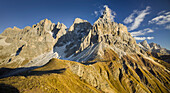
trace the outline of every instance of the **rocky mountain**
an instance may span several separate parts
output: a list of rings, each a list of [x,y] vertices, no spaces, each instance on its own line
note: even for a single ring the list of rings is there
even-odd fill
[[[148,44],[146,40],[143,41],[138,44],[140,47],[146,51],[152,52],[151,53],[154,57],[158,58],[167,62],[170,62],[170,50],[166,49],[167,48],[162,48],[161,46],[157,44],[152,42],[153,43]]]
[[[150,46],[147,42],[146,40],[143,41],[138,44],[142,49],[144,49],[145,51],[149,50],[147,51],[152,51]]]
[[[133,38],[127,30],[127,29],[124,25],[116,23],[117,22],[112,22],[110,17],[111,17],[109,8],[106,8],[106,9],[101,17],[91,26],[91,24],[85,20],[84,20],[77,18],[75,20],[73,24],[69,29],[69,30],[65,35],[60,38],[54,47],[54,52],[57,52],[61,59],[65,59],[75,61],[81,62],[84,61],[90,61],[95,59],[99,59],[102,60],[104,56],[104,51],[110,50],[111,50],[117,53],[119,56],[120,57],[124,55],[133,53],[141,53],[140,49],[136,43],[135,39]],[[143,54],[146,54],[144,51],[143,52]]]
[[[31,66],[31,64],[43,65],[45,59],[47,63],[51,58],[58,56],[54,53],[53,52],[53,47],[58,40],[62,35],[66,34],[66,29],[67,29],[65,25],[61,23],[59,23],[56,25],[49,20],[48,19],[44,19],[39,22],[31,27],[28,26],[23,29],[20,29],[16,27],[12,28],[8,28],[0,35],[1,39],[1,46],[0,44],[1,49],[0,52],[1,50],[0,57],[1,55],[0,62],[1,62],[0,64],[4,66],[4,65],[7,66],[14,67]],[[43,60],[43,62],[39,62],[42,60]]]
[[[2,91],[9,90],[16,92],[17,90],[21,92],[41,92],[39,93],[48,92],[59,92],[70,93],[74,92],[93,93],[98,93],[102,92],[111,93],[156,93],[158,92],[169,93],[170,86],[169,88],[170,79],[169,68],[170,67],[168,63],[154,57],[146,51],[149,50],[157,49],[160,47],[153,45],[149,45],[146,40],[138,45],[135,40],[127,30],[127,27],[122,24],[114,22],[111,18],[110,10],[107,6],[102,16],[92,25],[86,20],[83,20],[77,17],[69,29],[63,23],[59,23],[55,24],[47,19],[45,19],[36,24],[31,27],[25,27],[24,29],[20,29],[16,27],[12,28],[7,28],[0,36],[0,82],[2,87],[6,87],[7,85],[14,86],[18,90],[11,89],[11,87],[7,88],[2,88]]]
[[[159,45],[155,43],[151,43],[149,44],[150,46],[152,51],[155,52],[162,53],[160,54],[166,55],[170,55],[170,50],[168,50],[165,48],[163,48]]]
[[[144,49],[146,51],[150,51],[154,53],[159,53],[163,55],[170,55],[170,50],[166,49],[167,48],[162,48],[161,46],[157,44],[152,42],[153,43],[148,44],[146,40],[143,41],[138,44],[142,49]]]

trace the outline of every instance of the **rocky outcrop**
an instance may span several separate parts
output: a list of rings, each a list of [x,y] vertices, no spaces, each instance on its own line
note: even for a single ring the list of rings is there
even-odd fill
[[[92,27],[90,23],[85,20],[79,19],[81,18],[76,18],[74,22],[70,28],[69,29],[67,33],[60,38],[54,47],[54,52],[58,53],[58,55],[62,57],[59,57],[63,59],[70,57],[70,56],[75,54],[75,55],[81,51],[82,51],[89,46],[90,42],[90,40],[88,39],[91,39],[86,37],[88,37],[90,33],[89,34],[91,27]],[[85,42],[87,41],[84,41],[84,39],[89,41]],[[62,51],[59,50],[63,49],[62,50]]]
[[[58,22],[56,25],[47,19],[45,19],[36,24],[31,27],[25,27],[24,29],[20,29],[16,27],[6,29],[0,36],[0,67],[14,67],[14,69],[8,68],[4,68],[0,69],[1,73],[0,79],[0,83],[4,83],[11,84],[20,90],[20,92],[34,92],[38,90],[38,92],[61,92],[70,93],[74,92],[95,93],[103,92],[110,93],[143,93],[158,92],[169,93],[169,82],[170,84],[169,75],[169,64],[161,60],[155,58],[145,50],[153,50],[160,51],[160,53],[165,53],[160,46],[156,44],[152,44],[148,45],[147,41],[144,41],[138,45],[135,40],[130,34],[127,30],[126,26],[119,23],[113,22],[111,12],[107,6],[102,16],[92,25],[88,21],[77,18],[69,29],[63,24]],[[167,58],[170,56],[165,56],[163,57]],[[59,59],[52,59],[57,58]],[[22,68],[15,68],[20,67]]]
[[[85,26],[87,28],[90,26],[89,22],[87,20],[83,20],[79,18],[76,18],[71,26],[68,31],[75,31],[76,29],[76,31],[82,28],[82,31],[84,27],[82,26]],[[84,25],[80,25],[81,24],[82,24]]]
[[[142,49],[144,49],[146,51],[151,51],[150,45],[148,44],[146,40],[143,41],[138,44]]]
[[[34,25],[31,27],[28,26],[23,29],[20,29],[16,27],[12,28],[7,28],[1,35],[1,37],[7,38],[5,39],[5,43],[10,44],[3,47],[0,54],[1,58],[0,60],[1,66],[7,66],[14,67],[23,66],[29,62],[32,62],[33,59],[43,54],[53,51],[53,47],[57,40],[59,38],[66,33],[65,28],[66,30],[66,26],[63,24],[58,24],[57,26],[49,20],[47,19],[43,19],[45,20],[42,20],[38,23]],[[57,35],[56,36],[56,38],[54,38],[53,34]],[[49,58],[48,60],[50,60]]]
[[[57,22],[57,26],[49,20],[47,19],[42,20],[38,23],[34,25],[31,27],[28,26],[23,29],[20,29],[16,27],[7,29],[1,34],[6,37],[6,42],[8,43],[12,43],[12,45],[5,48],[3,48],[7,50],[3,50],[2,51],[1,55],[13,54],[13,55],[1,60],[3,65],[4,64],[9,64],[17,61],[20,60],[18,65],[22,65],[28,62],[36,63],[31,61],[33,60],[37,57],[43,54],[48,53],[52,51],[56,54],[56,57],[58,57],[62,59],[66,59],[81,62],[90,61],[96,59],[102,59],[106,50],[106,47],[110,49],[107,49],[108,50],[112,50],[116,53],[121,57],[124,55],[132,53],[141,53],[142,50],[137,45],[135,40],[130,34],[127,30],[126,26],[122,25],[124,24],[119,24],[111,20],[111,15],[110,10],[107,6],[102,16],[93,24],[93,27],[87,20],[83,20],[79,18],[76,18],[73,23],[69,29],[62,23]],[[146,55],[146,54],[143,50],[142,54]],[[20,50],[19,54],[15,55]],[[7,51],[10,49],[12,49],[12,51]],[[9,63],[7,62],[10,61]]]
[[[98,46],[109,46],[110,49],[113,50],[121,57],[127,53],[141,53],[142,50],[139,47],[136,43],[135,39],[133,38],[127,30],[127,27],[122,24],[119,24],[111,20],[111,15],[110,10],[107,6],[102,16],[91,26],[91,24],[85,20],[79,19],[81,18],[76,18],[72,26],[71,26],[66,34],[67,35],[62,36],[58,41],[54,48],[54,52],[57,52],[61,57],[61,59],[65,59],[72,60],[80,62],[81,61],[88,61],[92,60],[96,58],[102,58],[104,50],[100,47]],[[61,52],[57,49],[61,49],[61,48],[65,51]],[[142,54],[146,55],[146,54],[143,50]],[[90,57],[88,56],[91,55]],[[93,58],[92,56],[93,54]]]
[[[143,41],[138,44],[142,49],[146,50],[144,51],[149,51],[153,53],[159,53],[163,55],[170,55],[170,50],[168,50],[165,48],[163,48],[159,45],[155,43],[152,43],[148,44],[146,40]]]
[[[66,34],[66,31],[67,27],[62,23],[58,22],[56,26],[52,31],[52,33],[53,37],[56,39],[56,43],[60,37]]]
[[[168,62],[166,63],[162,62],[158,62],[161,64],[165,65],[165,63],[168,68],[169,68],[169,64],[168,66],[167,63],[168,63],[170,63],[170,57],[169,59],[170,54],[170,50],[169,50],[165,48],[163,48],[159,45],[155,43],[152,43],[148,44],[146,40],[142,42],[141,42],[138,44],[140,48],[142,48],[143,49],[151,55],[152,53],[152,56],[160,60],[164,60],[162,61]]]
[[[164,55],[170,55],[170,50],[168,50],[164,48],[163,48],[159,45],[155,43],[151,43],[149,44],[153,53],[154,52],[160,53]]]

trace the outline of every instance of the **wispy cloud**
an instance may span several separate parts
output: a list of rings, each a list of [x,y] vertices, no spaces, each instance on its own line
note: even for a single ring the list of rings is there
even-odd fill
[[[131,35],[137,40],[147,40],[145,39],[151,40],[149,39],[154,39],[154,37],[139,37],[145,35],[149,33],[153,33],[155,31],[151,30],[153,29],[147,28],[142,30],[131,32]]]
[[[148,12],[150,8],[150,6],[147,6],[146,9],[142,10],[143,11],[134,10],[133,13],[126,18],[125,17],[124,23],[127,24],[132,23],[131,26],[128,27],[128,31],[131,31],[136,29],[140,26],[141,22],[143,22],[144,19],[146,15],[150,14],[150,12]],[[136,14],[136,16],[137,14],[136,19],[134,15]]]
[[[125,18],[123,22],[126,24],[132,23],[134,21],[134,17],[136,16],[134,16],[137,12],[135,9],[132,14],[131,14],[127,17]]]
[[[144,40],[148,39],[149,40],[154,39],[154,37],[133,37],[137,40]]]
[[[164,14],[169,15],[170,15],[170,12],[167,12]]]
[[[94,11],[95,17],[99,16],[98,15],[98,11]]]
[[[162,10],[164,11],[160,11],[157,15],[158,15],[162,14],[166,12],[166,10]]]
[[[165,29],[166,29],[170,30],[170,24],[166,26]]]
[[[100,11],[99,9],[100,15],[103,15],[104,9],[101,9]]]
[[[168,23],[170,23],[170,12],[167,12],[163,14],[156,17],[149,21],[149,24],[153,24],[162,25]]]
[[[148,40],[153,39],[155,38],[153,37],[147,37]]]
[[[135,37],[138,36],[145,35],[145,34],[154,32],[152,29],[148,28],[145,29],[137,31],[131,32],[131,35]]]

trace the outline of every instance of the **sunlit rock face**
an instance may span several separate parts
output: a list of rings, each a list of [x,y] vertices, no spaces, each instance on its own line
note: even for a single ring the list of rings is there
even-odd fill
[[[127,27],[122,24],[114,22],[113,22],[112,18],[111,11],[108,7],[105,7],[105,11],[104,11],[102,16],[92,25],[86,20],[80,19],[81,18],[76,18],[70,28],[67,29],[67,28],[64,24],[59,22],[56,24],[47,19],[42,20],[38,23],[34,25],[31,27],[28,26],[23,29],[20,29],[16,27],[12,28],[8,28],[0,35],[5,38],[5,42],[11,44],[10,46],[6,46],[2,51],[1,55],[4,56],[4,55],[8,55],[8,57],[1,59],[3,65],[4,64],[10,64],[7,62],[14,63],[14,65],[16,61],[20,61],[18,62],[20,63],[15,65],[18,66],[25,66],[23,65],[30,66],[26,63],[29,63],[34,64],[40,61],[37,59],[41,59],[42,55],[46,56],[49,60],[54,54],[56,58],[65,59],[79,62],[83,62],[90,61],[96,59],[103,59],[104,54],[104,50],[105,51],[109,49],[112,50],[119,55],[120,58],[124,55],[128,54],[139,53],[146,55],[146,53],[138,47],[135,40],[130,34],[127,30]],[[41,64],[39,65],[45,64],[45,62]],[[17,52],[17,56],[15,56],[16,54]]]
[[[65,25],[61,23],[61,24],[59,23],[56,25],[49,20],[47,19],[45,19],[36,24],[31,27],[28,26],[23,29],[20,29],[16,27],[12,28],[8,28],[0,35],[2,39],[1,38],[2,42],[4,39],[4,42],[2,45],[3,49],[0,50],[1,51],[0,56],[2,56],[0,60],[2,65],[13,67],[17,67],[26,65],[28,62],[32,62],[33,59],[36,58],[41,55],[46,55],[47,52],[49,57],[50,58],[46,61],[48,62],[53,56],[54,58],[53,47],[59,38],[65,34],[66,34],[66,29],[67,29]],[[51,54],[48,53],[51,52]],[[14,65],[9,65],[12,64]],[[40,65],[42,65],[41,63]]]
[[[111,11],[107,6],[104,11],[103,14],[91,27],[91,25],[88,21],[80,19],[81,18],[76,18],[74,22],[67,32],[64,36],[59,39],[54,48],[54,52],[57,52],[61,59],[66,59],[80,62],[83,61],[89,61],[95,59],[102,59],[104,55],[104,51],[106,47],[107,48],[115,51],[119,56],[120,57],[124,55],[133,53],[141,53],[140,49],[136,43],[135,39],[133,38],[127,30],[127,27],[122,24],[119,24],[115,22],[111,19]],[[146,54],[143,50],[142,54],[146,55]],[[65,51],[60,51],[62,49]]]
[[[137,44],[134,38],[130,34],[127,30],[127,27],[122,24],[114,22],[112,18],[111,11],[108,7],[104,7],[106,8],[101,17],[92,25],[86,20],[76,18],[70,28],[67,28],[64,24],[59,22],[56,25],[47,19],[42,20],[38,23],[30,27],[28,26],[23,29],[20,29],[16,27],[12,28],[7,28],[0,36],[0,67],[6,67],[1,69],[0,70],[0,83],[10,84],[17,88],[21,92],[38,92],[42,93],[53,92],[61,92],[70,93],[74,92],[93,93],[98,93],[102,92],[111,93],[157,93],[155,92],[164,93],[169,93],[169,74],[169,65],[168,63],[154,57],[153,56],[152,51],[156,51],[160,53],[165,54],[166,49],[162,49],[159,45],[153,43],[149,44],[145,41]],[[167,59],[170,56],[166,56]]]

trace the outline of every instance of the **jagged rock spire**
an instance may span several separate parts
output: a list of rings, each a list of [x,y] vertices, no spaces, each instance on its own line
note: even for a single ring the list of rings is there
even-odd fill
[[[104,5],[105,9],[103,13],[103,18],[108,20],[111,21],[111,16],[112,16],[110,8],[107,7],[109,6],[105,6]]]
[[[138,44],[140,44],[143,46],[144,50],[150,50],[150,47],[146,40],[143,41]],[[141,45],[139,45],[139,46],[140,46]]]
[[[67,27],[62,23],[58,22],[56,26],[57,29],[67,29]]]
[[[95,23],[102,23],[100,22],[105,23],[109,23],[114,21],[113,17],[114,19],[114,15],[112,15],[112,10],[106,5],[104,6],[105,10],[103,11],[103,15],[100,17],[99,18]]]
[[[90,28],[91,26],[91,25],[87,20],[79,19],[81,18],[76,18],[73,23],[70,27],[68,31],[73,31],[78,30],[82,29],[81,30]]]

